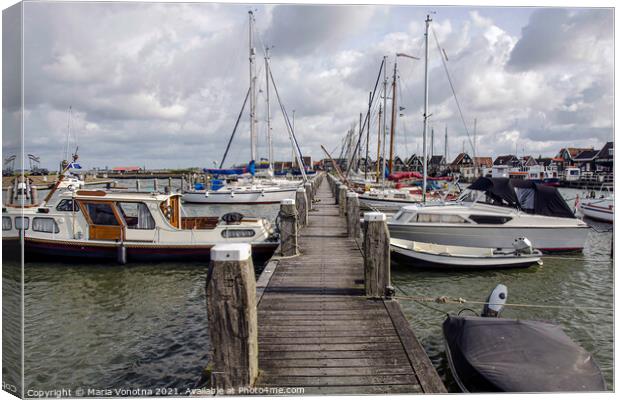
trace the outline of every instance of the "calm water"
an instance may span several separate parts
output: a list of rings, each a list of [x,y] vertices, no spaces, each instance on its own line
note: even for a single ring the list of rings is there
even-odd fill
[[[131,264],[123,267],[111,264],[87,265],[41,262],[25,264],[25,389],[46,390],[64,388],[176,388],[180,393],[195,386],[208,359],[209,346],[205,301],[206,263]],[[609,255],[612,233],[591,231],[584,254],[562,255],[563,259],[546,258],[543,266],[525,270],[474,272],[433,272],[412,270],[402,265],[393,265],[393,281],[402,290],[411,295],[450,296],[482,301],[497,283],[507,284],[509,291],[509,302],[559,304],[607,307],[613,306],[613,266]],[[507,309],[503,316],[555,321],[562,324],[567,334],[593,354],[604,373],[609,388],[613,388],[613,313],[608,311],[588,311],[568,309]],[[450,390],[458,390],[450,375],[441,338],[443,314],[403,299],[403,308],[415,331]],[[5,263],[2,288],[19,294],[19,266]],[[263,215],[273,219],[278,209],[273,206],[246,206],[238,211],[250,215]],[[220,207],[188,206],[188,214],[221,214],[228,211]],[[445,312],[458,312],[462,307],[432,304]],[[564,190],[565,197],[572,199],[578,191]],[[597,230],[608,230],[611,225],[597,224]],[[135,181],[120,181],[127,186],[135,187]],[[141,186],[147,190],[148,181]]]

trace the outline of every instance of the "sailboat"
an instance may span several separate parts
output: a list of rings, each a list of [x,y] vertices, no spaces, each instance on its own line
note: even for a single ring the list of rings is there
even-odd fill
[[[267,116],[267,132],[269,152],[269,168],[262,178],[256,172],[257,149],[256,84],[255,62],[256,54],[253,42],[253,28],[255,21],[253,12],[249,10],[249,57],[250,85],[244,102],[219,168],[205,168],[203,172],[218,177],[224,177],[224,179],[212,179],[208,188],[199,186],[183,192],[183,201],[187,203],[218,204],[267,204],[278,203],[285,198],[294,198],[296,190],[306,182],[305,170],[299,147],[295,138],[294,129],[289,122],[275,85],[270,67],[269,48],[265,49],[266,94]],[[273,85],[281,107],[294,151],[294,155],[300,168],[302,180],[275,179],[273,172],[273,151],[269,96],[270,80]],[[250,141],[251,159],[247,167],[228,169],[223,168],[224,163],[241,116],[248,98],[250,103]]]

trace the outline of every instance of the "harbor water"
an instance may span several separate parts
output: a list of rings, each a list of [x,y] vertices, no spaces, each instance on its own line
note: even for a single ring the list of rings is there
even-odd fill
[[[160,389],[166,394],[182,395],[196,386],[208,361],[209,346],[205,300],[206,262],[131,264],[126,265],[62,263],[51,261],[28,262],[24,269],[25,375],[25,390],[90,389]],[[592,354],[602,370],[609,389],[613,389],[613,311],[570,308],[574,306],[613,308],[613,263],[610,257],[611,225],[592,223],[596,229],[591,230],[584,253],[556,255],[544,258],[544,265],[517,270],[467,272],[440,272],[415,270],[403,264],[393,264],[392,279],[398,293],[430,297],[447,296],[482,301],[498,283],[508,285],[508,302],[515,303],[571,306],[562,308],[507,308],[504,317],[552,321],[561,324],[567,334]],[[404,312],[449,390],[458,391],[449,370],[442,341],[441,326],[447,312],[455,313],[466,307],[478,312],[482,306],[429,304],[419,304],[409,300],[401,300]],[[21,272],[18,264],[4,263],[3,288],[18,295]],[[279,206],[239,206],[233,211],[274,219]],[[188,215],[220,215],[232,210],[221,206],[185,205]],[[573,199],[578,190],[561,189],[566,199]],[[134,189],[136,181],[120,181],[124,185]],[[149,181],[144,181],[141,188],[149,190]],[[161,179],[160,189],[166,184]]]

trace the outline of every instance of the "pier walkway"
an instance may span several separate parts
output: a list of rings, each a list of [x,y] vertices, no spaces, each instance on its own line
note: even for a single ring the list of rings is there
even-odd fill
[[[364,267],[361,242],[347,237],[345,218],[339,216],[338,208],[327,183],[324,179],[315,196],[319,201],[310,213],[309,222],[299,233],[300,256],[280,259],[276,257],[269,263],[257,282],[259,361],[260,373],[256,387],[303,387],[306,394],[442,393],[446,389],[395,300],[369,300],[364,295]]]

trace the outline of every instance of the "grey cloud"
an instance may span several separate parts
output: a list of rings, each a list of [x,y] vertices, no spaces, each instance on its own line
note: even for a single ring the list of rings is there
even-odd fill
[[[521,38],[515,46],[507,66],[516,70],[525,70],[541,66],[577,61],[587,55],[592,44],[602,40],[611,40],[613,28],[613,11],[609,9],[586,9],[547,8],[538,10],[533,13],[527,26],[523,28]]]

